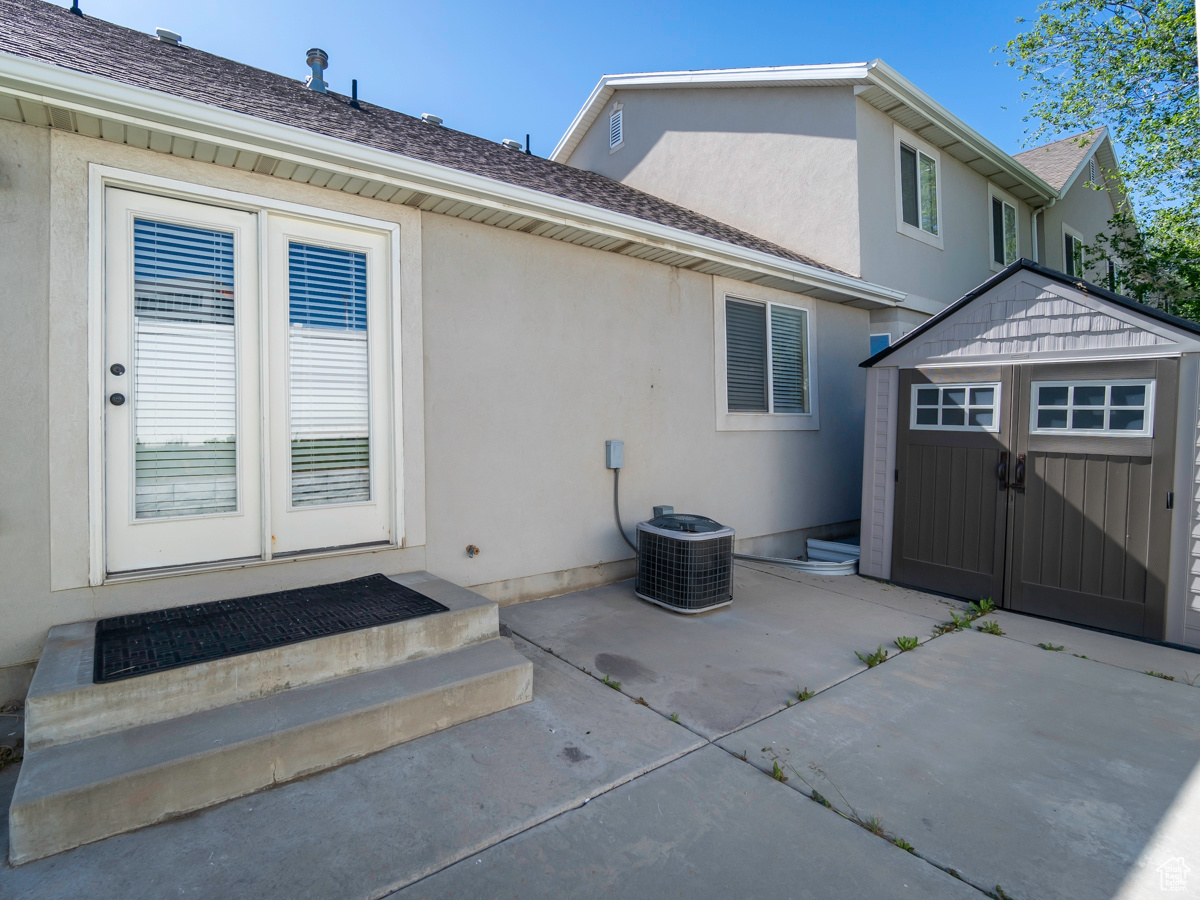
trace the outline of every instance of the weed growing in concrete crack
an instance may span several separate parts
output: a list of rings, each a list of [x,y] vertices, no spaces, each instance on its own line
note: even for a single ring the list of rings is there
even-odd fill
[[[832,805],[828,799],[815,790],[811,790],[811,799],[827,808],[832,808]]]
[[[633,700],[634,703],[645,707],[649,707],[648,703],[644,698],[639,696],[639,697]]]
[[[901,652],[909,651],[919,646],[919,638],[915,636],[911,637],[901,636],[896,638],[894,642]]]
[[[21,762],[23,758],[23,739],[18,738],[12,748],[6,745],[0,746],[0,769],[4,769],[7,765]]]
[[[620,681],[612,680],[609,675],[605,675],[602,681],[602,683],[609,687],[619,691],[622,683]]]
[[[977,630],[981,632],[998,636],[1003,636],[1005,633],[1001,628],[998,622],[994,620],[989,620],[975,626]]]
[[[994,893],[988,893],[996,900],[1014,900],[999,884],[996,884],[994,889]]]
[[[883,827],[881,818],[878,816],[872,816],[861,823],[864,828],[877,836],[883,836],[885,832]]]
[[[773,768],[771,773],[771,777],[780,782],[785,783],[789,780],[788,776],[784,774],[784,770],[779,765],[777,760],[773,762]]]
[[[671,722],[678,724],[680,723],[679,713],[672,713],[669,717]]]
[[[814,692],[806,688],[797,690],[797,702],[803,702],[814,696]]]
[[[1085,655],[1080,654],[1076,653],[1072,653],[1076,658],[1087,659],[1089,658]]]
[[[1043,650],[1059,652],[1065,649],[1065,645],[1055,645],[1052,643],[1038,643],[1037,646]]]
[[[979,618],[994,612],[996,608],[994,603],[991,598],[983,598],[977,603],[972,602],[968,604],[972,618]]]
[[[744,762],[748,762],[748,750],[744,750],[741,754],[732,754],[737,758]]]
[[[785,708],[789,708],[793,705],[793,701],[790,699],[788,699],[785,704]]]
[[[912,844],[900,837],[893,838],[893,843],[899,848],[915,855],[915,850]]]
[[[1175,677],[1164,673],[1153,670],[1145,670],[1144,674],[1145,674],[1168,681],[1174,681]]]
[[[855,651],[856,657],[870,668],[877,666],[888,658],[889,653],[880,644],[876,651],[865,655],[861,652]]]

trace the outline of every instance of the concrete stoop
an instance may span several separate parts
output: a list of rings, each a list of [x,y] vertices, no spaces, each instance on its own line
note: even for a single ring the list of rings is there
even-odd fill
[[[532,664],[499,635],[497,605],[468,591],[423,574],[396,578],[450,607],[449,612],[100,685],[90,684],[94,622],[53,628],[27,700],[27,749],[9,812],[10,861],[19,864],[190,812],[345,763],[386,748],[532,699]]]

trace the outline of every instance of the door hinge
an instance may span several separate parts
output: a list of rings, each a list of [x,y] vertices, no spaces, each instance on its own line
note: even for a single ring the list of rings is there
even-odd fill
[[[1166,509],[1170,510],[1174,508],[1174,491],[1168,491],[1166,497]]]

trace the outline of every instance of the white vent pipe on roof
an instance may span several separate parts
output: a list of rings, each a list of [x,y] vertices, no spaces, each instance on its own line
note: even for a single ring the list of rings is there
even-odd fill
[[[307,77],[305,83],[310,90],[327,93],[328,84],[323,78],[323,73],[328,66],[329,56],[325,51],[318,48],[312,48],[307,51],[306,63],[311,67],[311,75]]]

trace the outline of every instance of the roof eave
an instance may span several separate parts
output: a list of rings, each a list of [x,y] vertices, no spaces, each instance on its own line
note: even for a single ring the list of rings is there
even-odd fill
[[[499,210],[593,230],[598,234],[642,242],[664,251],[690,254],[713,263],[750,271],[765,280],[774,279],[825,294],[832,300],[874,307],[892,306],[902,301],[906,294],[845,275],[577,201],[330,136],[21,57],[0,52],[0,95],[124,123],[129,127],[152,130],[158,128],[192,141],[219,141],[234,149],[269,154],[276,159],[323,167],[437,194],[452,202],[481,203]]]

